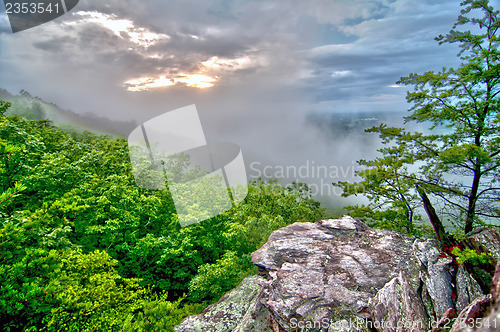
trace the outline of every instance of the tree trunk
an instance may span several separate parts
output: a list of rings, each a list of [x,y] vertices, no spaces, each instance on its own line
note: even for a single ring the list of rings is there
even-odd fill
[[[474,176],[471,191],[468,198],[469,202],[467,212],[465,228],[464,233],[467,234],[473,230],[473,226],[475,214],[476,206],[477,196],[479,185],[481,174],[481,167],[478,161],[476,161],[476,166],[474,170]]]
[[[404,207],[408,221],[406,225],[405,226],[407,232],[411,234],[413,234],[414,230],[413,219],[413,210],[407,200],[403,194],[400,194],[400,196],[405,205],[404,206]]]
[[[450,246],[455,244],[455,242],[452,238],[446,231],[442,223],[437,214],[424,190],[417,185],[415,185],[418,192],[421,197],[423,202],[424,208],[431,222],[436,233],[437,237],[444,245],[448,245]]]

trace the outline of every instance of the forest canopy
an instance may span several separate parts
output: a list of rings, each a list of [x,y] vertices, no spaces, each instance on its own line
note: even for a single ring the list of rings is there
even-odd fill
[[[4,331],[83,331],[134,330],[169,331],[187,315],[198,313],[206,306],[237,285],[243,278],[256,272],[249,255],[264,244],[272,231],[297,221],[314,222],[322,217],[321,205],[311,198],[310,190],[303,183],[284,187],[274,182],[253,181],[249,185],[249,193],[244,202],[228,212],[197,224],[181,228],[177,219],[174,205],[167,191],[146,190],[137,186],[133,177],[126,140],[84,132],[77,135],[59,129],[46,120],[28,120],[15,116],[4,116],[11,103],[0,101],[0,262],[0,323]]]

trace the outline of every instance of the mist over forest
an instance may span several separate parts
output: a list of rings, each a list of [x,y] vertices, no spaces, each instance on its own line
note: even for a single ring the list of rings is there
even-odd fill
[[[240,141],[249,179],[254,180],[260,178],[268,180],[274,179],[286,186],[298,181],[310,185],[314,197],[322,202],[326,207],[339,208],[347,203],[364,202],[361,197],[347,200],[340,197],[342,190],[333,186],[331,182],[356,180],[355,172],[361,169],[356,163],[358,159],[374,158],[382,144],[376,134],[365,133],[365,129],[385,123],[391,126],[403,126],[403,112],[345,112],[341,113],[331,112],[313,113],[291,122],[284,121],[289,125],[295,125],[279,132],[281,136],[289,134],[288,139],[297,140],[300,144],[293,149],[281,149],[275,154],[269,154],[269,143],[264,151],[248,142]],[[125,121],[114,120],[91,113],[78,114],[70,110],[63,110],[55,104],[32,95],[27,91],[22,90],[19,94],[13,94],[5,89],[0,89],[0,99],[11,101],[13,105],[6,114],[17,115],[33,120],[48,119],[60,128],[70,131],[82,131],[87,130],[95,133],[127,138],[131,131],[138,125],[137,120]],[[260,136],[266,136],[265,132]]]

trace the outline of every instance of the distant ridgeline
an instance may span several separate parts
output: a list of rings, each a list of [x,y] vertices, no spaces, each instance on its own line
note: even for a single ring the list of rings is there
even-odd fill
[[[79,114],[69,110],[62,109],[55,104],[44,101],[41,98],[32,96],[28,91],[21,90],[17,96],[0,87],[0,99],[11,102],[12,105],[5,115],[14,115],[23,117],[30,120],[50,120],[53,124],[66,131],[88,131],[99,134],[109,134],[115,136],[126,136],[131,130],[137,126],[136,121],[117,121],[91,113]]]

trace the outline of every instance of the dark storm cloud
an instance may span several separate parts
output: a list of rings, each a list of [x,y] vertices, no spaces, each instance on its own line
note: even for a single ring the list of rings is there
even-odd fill
[[[250,50],[250,45],[255,45],[260,42],[254,38],[238,38],[238,36],[228,36],[220,37],[208,36],[203,33],[199,33],[201,41],[186,35],[180,35],[176,34],[172,36],[168,43],[165,43],[163,51],[177,50],[176,53],[193,54],[198,54],[207,57],[215,56],[222,57],[233,57]],[[153,51],[159,48],[157,47],[153,47]],[[193,36],[197,36],[194,33]]]
[[[152,7],[148,4],[140,4],[132,2],[110,2],[95,4],[85,3],[61,23],[59,33],[65,33],[73,36],[72,43],[68,45],[69,38],[53,37],[46,39],[38,35],[32,46],[51,52],[64,50],[72,66],[90,67],[108,64],[109,71],[120,72],[124,78],[132,78],[136,76],[160,75],[174,71],[182,71],[193,72],[198,70],[201,62],[213,57],[230,58],[238,58],[252,52],[262,44],[262,37],[258,34],[244,36],[235,20],[216,22],[218,18],[207,11],[210,6],[203,6],[198,2],[189,8],[189,3],[178,4],[157,2],[158,6]],[[129,20],[131,24],[139,29],[148,29],[151,33],[166,34],[169,40],[161,40],[148,48],[132,43],[130,37],[122,31],[119,35],[97,22],[85,20],[92,17],[92,13],[108,14],[112,20]],[[156,12],[165,13],[157,18]],[[243,71],[239,74],[248,73],[252,71]]]

